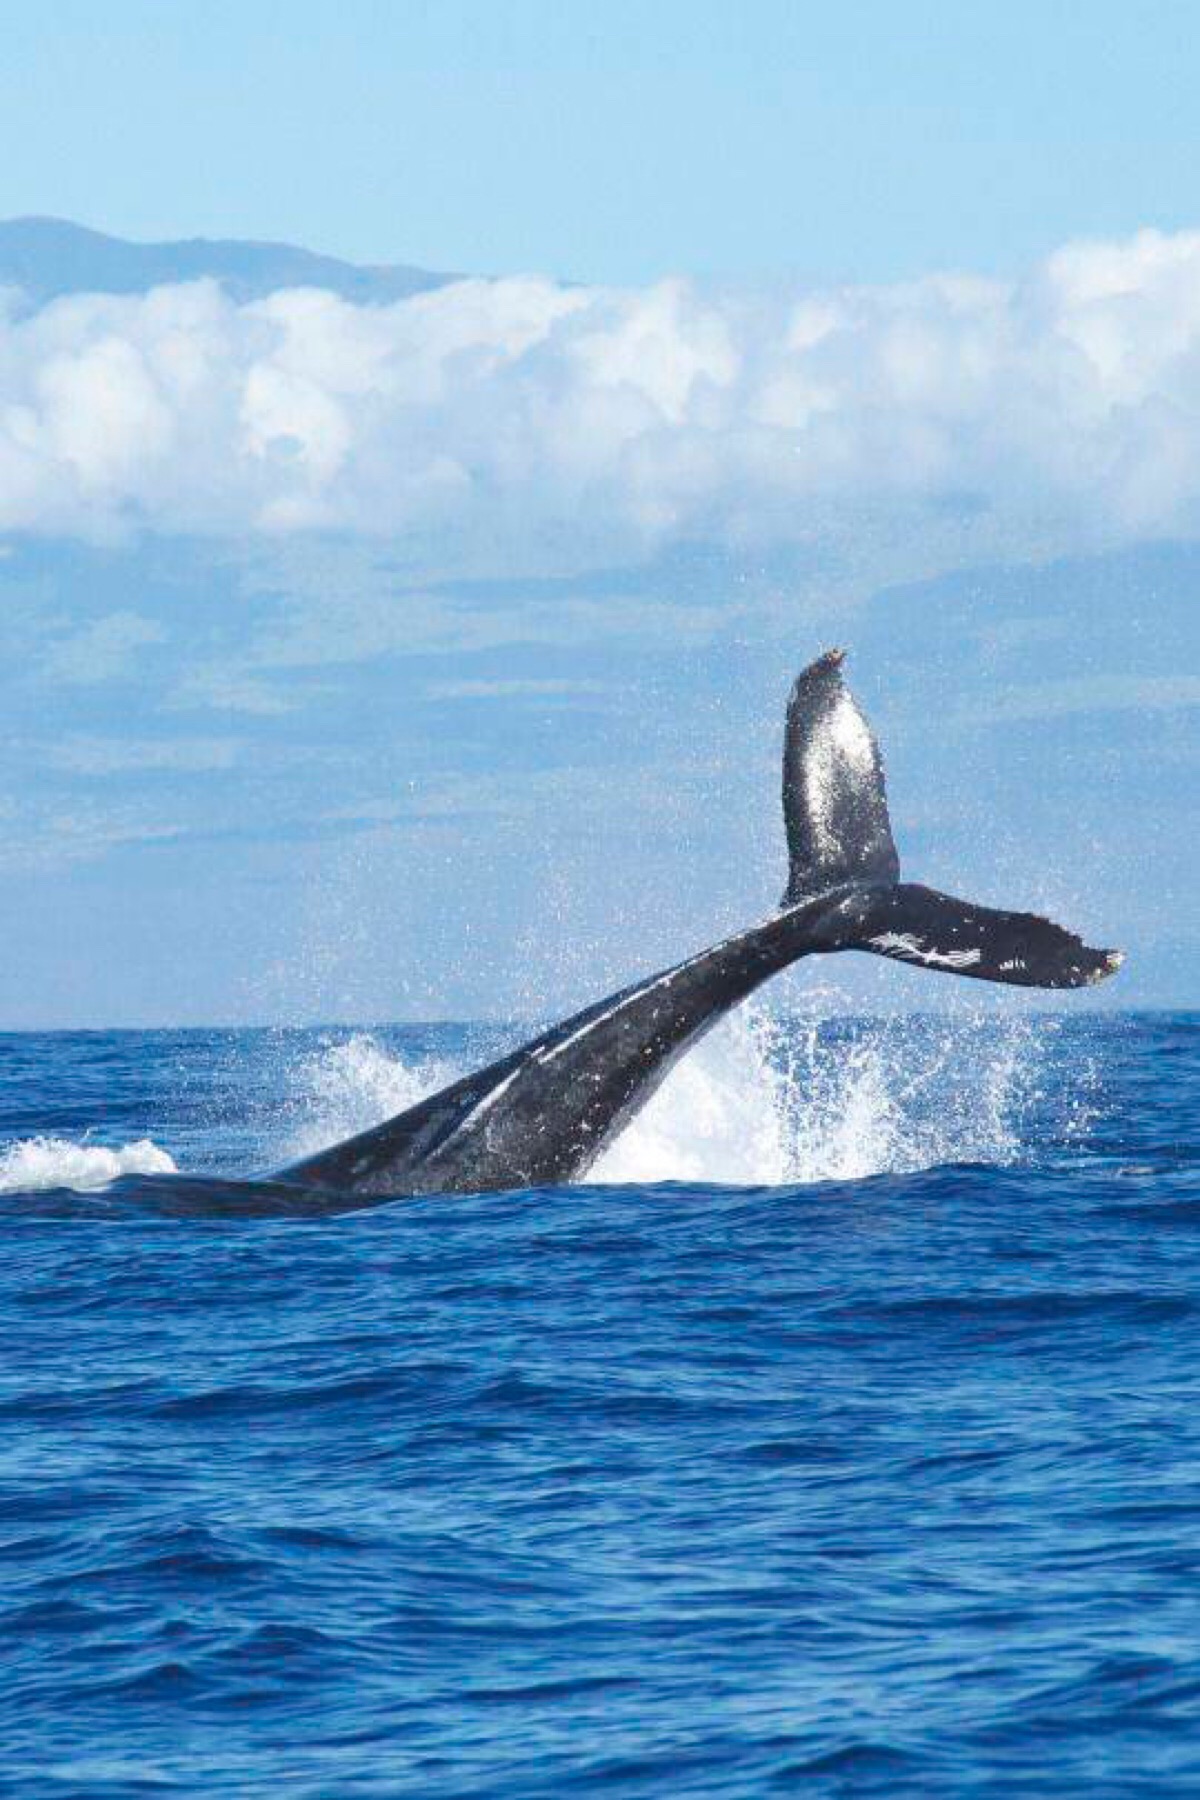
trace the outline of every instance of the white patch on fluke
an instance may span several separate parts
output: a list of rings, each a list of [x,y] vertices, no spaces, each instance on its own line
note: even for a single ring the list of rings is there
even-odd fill
[[[871,938],[868,942],[880,953],[917,961],[927,966],[959,970],[975,966],[981,961],[981,951],[977,948],[943,951],[925,945],[912,933],[888,932]]]
[[[818,862],[831,864],[842,846],[833,822],[839,790],[861,787],[875,777],[875,747],[870,729],[850,695],[844,689],[823,719],[810,744],[804,765],[805,800]]]

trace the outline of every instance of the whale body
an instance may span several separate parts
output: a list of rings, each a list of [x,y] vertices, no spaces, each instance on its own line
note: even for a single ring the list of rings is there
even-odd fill
[[[765,919],[693,956],[608,996],[384,1123],[278,1171],[272,1181],[307,1190],[303,1211],[363,1206],[399,1195],[485,1191],[570,1183],[579,1179],[651,1095],[672,1066],[721,1018],[772,976],[807,954],[860,950],[942,972],[1007,984],[1066,989],[1098,983],[1120,966],[1120,953],[1086,946],[1080,938],[1038,915],[985,908],[902,880],[890,824],[881,756],[871,728],[843,681],[843,652],[830,651],[806,668],[795,682],[786,713],[782,798],[791,868],[782,905]]]

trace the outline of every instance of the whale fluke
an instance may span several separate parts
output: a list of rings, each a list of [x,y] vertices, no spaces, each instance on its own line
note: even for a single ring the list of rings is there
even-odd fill
[[[896,883],[900,863],[890,829],[881,753],[873,732],[842,678],[845,651],[831,649],[801,672],[793,686],[787,708],[783,765],[783,806],[790,865],[784,905],[791,905],[851,882]]]
[[[840,948],[859,949],[930,969],[1011,985],[1070,988],[1094,984],[1114,972],[1122,960],[1117,952],[1087,947],[1079,937],[1036,914],[989,909],[919,885],[903,883],[889,818],[882,757],[872,729],[843,680],[844,651],[829,650],[800,673],[790,695],[785,729],[783,801],[790,865],[785,907],[850,888],[841,908],[846,928]]]
[[[1088,947],[1081,938],[1044,917],[1029,913],[998,910],[965,901],[917,884],[899,883],[882,893],[873,893],[863,907],[863,916],[851,946],[918,966],[997,983],[1055,989],[1069,989],[1096,984],[1115,972],[1123,960],[1121,952]]]

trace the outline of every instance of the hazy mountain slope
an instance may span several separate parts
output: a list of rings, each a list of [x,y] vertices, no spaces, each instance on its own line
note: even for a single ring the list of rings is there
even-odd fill
[[[76,292],[139,293],[156,286],[210,277],[217,280],[237,300],[253,299],[284,287],[315,286],[359,302],[390,302],[443,284],[452,277],[402,265],[359,266],[286,244],[197,239],[148,244],[129,242],[64,220],[30,217],[0,222],[0,287],[15,286],[37,304]]]

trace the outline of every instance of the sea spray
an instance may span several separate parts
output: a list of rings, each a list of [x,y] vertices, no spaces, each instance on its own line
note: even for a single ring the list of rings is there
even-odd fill
[[[749,1185],[845,1180],[961,1162],[1007,1164],[1021,1157],[1025,1115],[1041,1093],[1042,1037],[1056,1022],[1000,1017],[988,1010],[925,1016],[846,1017],[835,993],[816,992],[805,1011],[782,1017],[753,1001],[723,1023],[668,1076],[662,1087],[592,1171],[602,1181],[696,1180]]]
[[[768,1011],[751,1002],[726,1018],[668,1074],[660,1088],[594,1166],[588,1179],[604,1183],[696,1181],[738,1185],[774,1185],[789,1181],[791,1164],[786,1069],[770,1054],[775,1025]]]
[[[290,1126],[276,1160],[286,1163],[314,1153],[328,1144],[353,1135],[403,1111],[457,1078],[464,1070],[442,1056],[407,1056],[394,1054],[371,1032],[357,1031],[350,1036],[306,1052],[294,1060],[288,1072],[293,1094],[286,1111]]]

